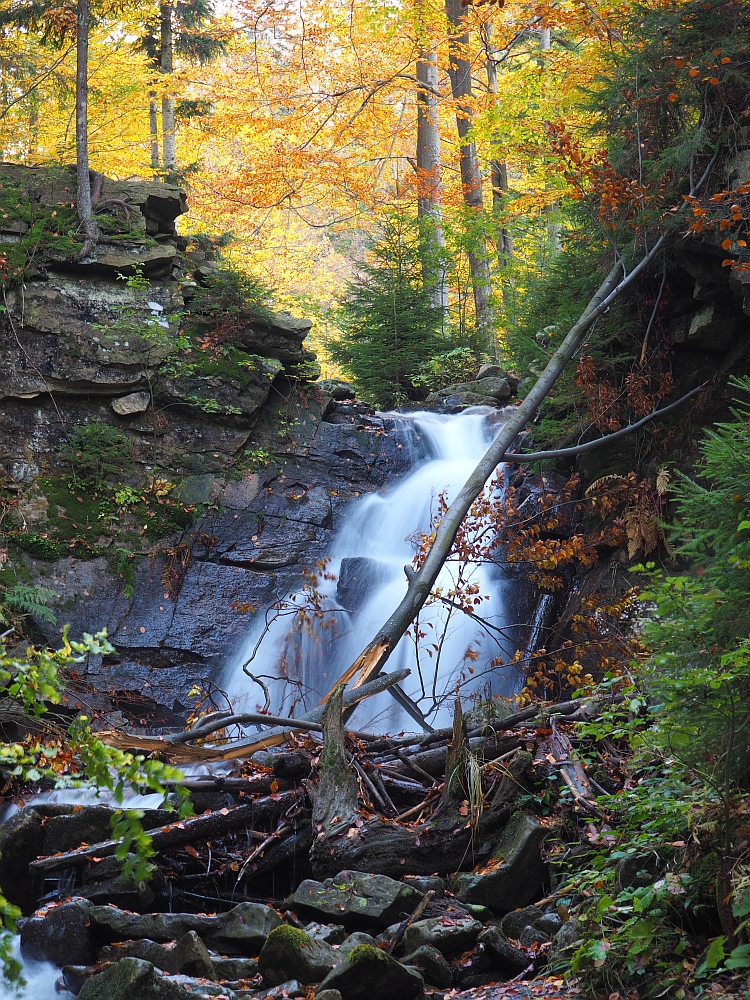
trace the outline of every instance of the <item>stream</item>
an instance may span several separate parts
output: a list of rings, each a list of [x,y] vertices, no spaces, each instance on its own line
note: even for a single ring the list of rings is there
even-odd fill
[[[258,677],[269,691],[271,712],[293,715],[316,703],[359,654],[403,597],[406,585],[403,565],[413,563],[418,532],[428,531],[442,491],[452,500],[512,411],[475,407],[452,416],[431,413],[391,414],[411,462],[408,472],[383,490],[352,502],[322,570],[316,571],[315,597],[320,613],[309,616],[308,625],[300,624],[299,609],[309,604],[309,593],[303,588],[287,598],[278,616],[258,614],[258,622],[243,645],[227,662],[222,683],[236,710],[254,711],[264,706],[264,689],[242,669]],[[520,672],[513,666],[492,666],[497,657],[507,664],[518,645],[511,591],[516,587],[493,562],[465,566],[463,583],[476,584],[482,599],[475,611],[488,626],[440,603],[427,604],[420,617],[420,639],[407,633],[389,659],[389,670],[405,668],[412,670],[400,689],[419,711],[411,714],[387,692],[361,702],[353,715],[353,728],[384,732],[419,731],[415,716],[423,716],[423,728],[450,725],[453,696],[459,684],[463,699],[513,694],[521,684]],[[19,992],[0,983],[0,1000],[50,1000],[71,995],[54,991],[59,970],[47,963],[23,962],[27,986]],[[39,796],[49,801],[97,801],[94,792],[68,789]],[[457,564],[446,563],[436,584],[446,596],[456,584]]]
[[[317,590],[324,615],[303,626],[293,608],[306,604],[304,590],[288,596],[285,608],[267,623],[262,616],[237,655],[227,664],[222,683],[236,710],[255,711],[264,706],[261,684],[247,676],[243,666],[269,688],[270,710],[280,715],[299,714],[302,697],[309,707],[317,703],[373,637],[403,597],[406,586],[404,564],[411,564],[416,548],[415,535],[428,530],[442,491],[451,502],[512,411],[475,407],[454,415],[429,413],[393,414],[412,465],[403,479],[354,502],[334,540],[324,574],[318,574]],[[476,584],[482,599],[475,608],[487,626],[442,603],[427,604],[419,618],[421,636],[417,645],[412,632],[402,639],[389,659],[388,670],[411,669],[411,675],[399,686],[419,710],[412,715],[387,692],[362,702],[353,715],[353,728],[384,732],[419,731],[419,713],[434,728],[451,724],[453,695],[459,683],[463,697],[514,694],[520,682],[515,667],[492,667],[492,661],[500,657],[506,664],[516,649],[509,581],[495,564],[470,564],[464,571],[464,583]],[[436,584],[447,597],[456,584],[457,563],[445,565]]]

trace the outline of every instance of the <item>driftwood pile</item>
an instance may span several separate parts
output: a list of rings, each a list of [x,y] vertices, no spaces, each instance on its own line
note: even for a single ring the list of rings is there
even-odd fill
[[[567,785],[575,810],[592,817],[601,816],[593,800],[603,789],[594,788],[574,753],[563,721],[592,713],[592,705],[581,699],[544,709],[535,705],[495,722],[468,728],[457,700],[453,727],[419,736],[379,737],[346,731],[342,711],[348,697],[335,693],[316,721],[282,732],[289,747],[264,754],[277,735],[243,744],[255,758],[241,760],[237,744],[208,748],[197,743],[206,727],[192,731],[195,753],[225,753],[230,773],[193,775],[185,780],[197,813],[193,818],[171,822],[150,831],[157,864],[167,883],[171,901],[178,897],[186,907],[229,906],[241,900],[273,899],[278,904],[304,877],[325,878],[345,869],[374,872],[399,879],[406,875],[448,875],[480,866],[492,855],[495,839],[517,807],[518,798],[553,772]],[[80,885],[80,877],[117,851],[118,841],[109,838],[31,861],[30,873],[47,880],[48,891],[63,872],[68,887]],[[188,744],[122,736],[119,744],[142,752],[152,746],[170,760]],[[322,744],[310,734],[316,730],[324,735]],[[376,685],[388,683],[385,674]]]

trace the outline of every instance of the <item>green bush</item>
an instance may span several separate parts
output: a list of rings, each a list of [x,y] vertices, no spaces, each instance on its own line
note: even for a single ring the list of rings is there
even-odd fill
[[[61,456],[73,466],[73,480],[100,490],[105,485],[108,477],[115,474],[125,475],[133,468],[132,447],[125,436],[115,428],[99,422],[95,417],[87,424],[76,428],[71,432],[68,443],[61,449]]]
[[[436,354],[419,365],[413,381],[414,385],[424,387],[433,392],[455,383],[468,381],[473,378],[480,364],[474,351],[467,347],[457,347],[452,350]]]

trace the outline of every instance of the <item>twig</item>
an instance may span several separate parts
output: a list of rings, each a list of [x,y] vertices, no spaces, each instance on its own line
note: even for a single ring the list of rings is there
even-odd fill
[[[369,792],[373,803],[379,805],[384,812],[389,812],[389,808],[377,789],[364,770],[355,759],[352,754],[346,751],[346,755],[349,762],[354,768]]]
[[[391,956],[400,942],[407,928],[420,917],[435,895],[435,890],[429,890],[424,896],[410,916],[401,922],[392,938],[386,952],[387,956]]]
[[[435,779],[416,763],[410,760],[401,750],[397,750],[396,755],[407,767],[417,775],[427,780],[431,785],[435,785]]]
[[[273,833],[265,838],[258,847],[248,856],[238,874],[235,885],[239,883],[242,879],[249,864],[264,851],[267,846],[293,828],[288,824],[283,824]]]

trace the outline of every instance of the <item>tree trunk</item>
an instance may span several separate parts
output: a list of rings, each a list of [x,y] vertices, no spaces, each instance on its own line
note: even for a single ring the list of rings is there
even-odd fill
[[[550,244],[555,251],[559,251],[561,247],[561,226],[558,220],[560,206],[558,201],[555,201],[545,207],[545,213],[547,217],[547,230],[548,240]],[[542,54],[550,51],[551,47],[551,29],[543,27],[539,30],[539,49]],[[540,61],[543,69],[545,68],[545,58],[543,54]],[[545,186],[549,188],[550,184]]]
[[[151,166],[154,171],[158,171],[160,164],[160,155],[158,133],[158,121],[157,114],[156,93],[152,90],[149,94],[149,115],[150,137]]]
[[[162,100],[163,167],[165,171],[172,171],[176,169],[176,138],[175,131],[174,98],[166,95]],[[171,74],[173,70],[173,47],[172,8],[171,3],[161,3],[160,10],[160,72],[164,74]]]
[[[497,224],[496,235],[497,255],[499,267],[504,268],[513,253],[513,242],[509,231],[503,227],[500,221],[509,189],[506,163],[493,157],[490,164],[493,214]],[[487,21],[484,31],[486,71],[489,91],[496,100],[499,92],[497,66],[492,41],[492,23]],[[501,138],[496,132],[492,137],[493,146],[500,145]]]
[[[418,194],[418,215],[421,225],[423,279],[430,292],[432,304],[447,313],[448,297],[444,262],[442,258],[445,248],[442,214],[441,150],[439,128],[437,52],[433,49],[420,51],[416,65],[416,73],[420,86],[417,95],[417,130],[416,159]]]
[[[81,258],[88,256],[94,247],[98,237],[98,229],[93,213],[89,173],[87,104],[88,100],[88,48],[90,15],[89,0],[78,0],[77,8],[76,57],[76,135],[77,211],[84,239],[84,245],[80,253]]]
[[[467,54],[469,35],[465,25],[464,10],[461,0],[445,0],[446,14],[452,29],[449,39],[450,65],[449,71],[453,98],[456,104],[456,117],[460,148],[460,169],[464,201],[471,219],[469,236],[470,244],[468,256],[471,273],[477,331],[485,348],[490,354],[496,355],[497,347],[492,306],[492,295],[489,262],[486,251],[486,239],[482,230],[483,216],[482,177],[474,143],[467,140],[473,121],[471,67]]]

